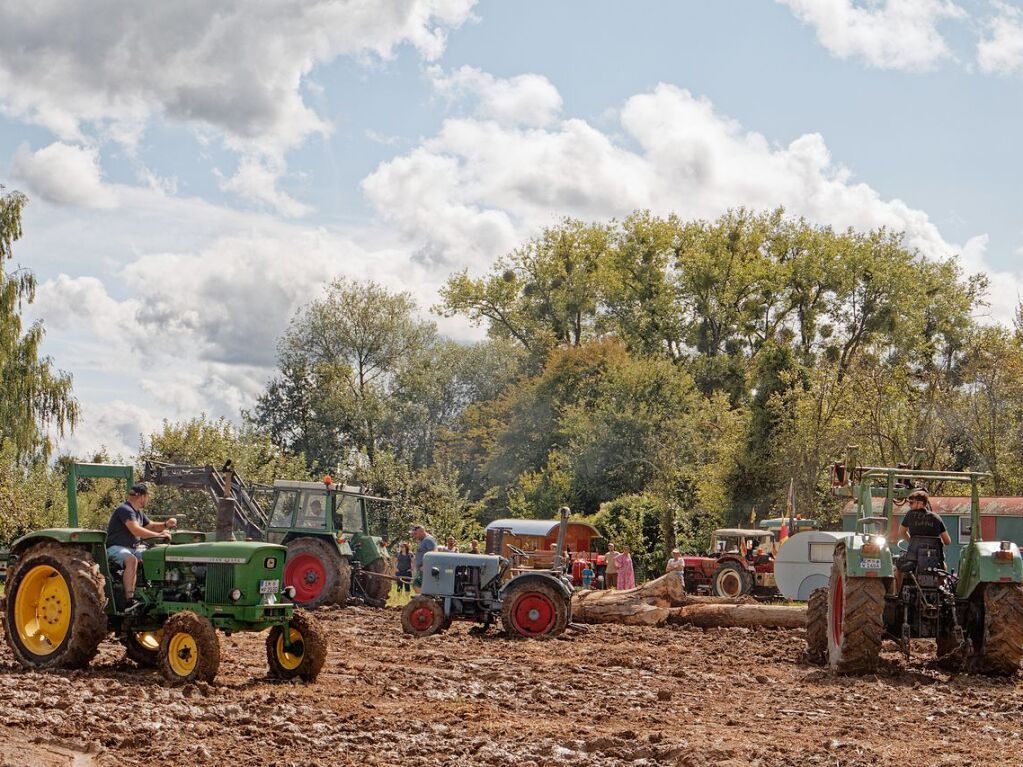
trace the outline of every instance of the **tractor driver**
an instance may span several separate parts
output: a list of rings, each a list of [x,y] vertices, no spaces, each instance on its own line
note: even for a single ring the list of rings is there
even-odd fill
[[[170,534],[165,531],[176,528],[178,522],[172,517],[163,522],[152,522],[143,511],[148,499],[148,486],[140,482],[131,487],[126,501],[116,508],[112,514],[107,529],[107,554],[108,558],[119,563],[123,570],[123,581],[125,597],[129,605],[133,604],[138,564],[141,557],[141,551],[138,547],[141,539],[168,539]]]
[[[951,543],[951,538],[941,518],[929,508],[929,495],[924,489],[916,489],[910,493],[907,499],[910,507],[903,519],[899,528],[901,538],[909,540],[908,556],[914,559],[916,555],[916,547],[913,542],[922,538],[940,539],[943,545],[942,549]],[[942,550],[942,560],[944,559]]]

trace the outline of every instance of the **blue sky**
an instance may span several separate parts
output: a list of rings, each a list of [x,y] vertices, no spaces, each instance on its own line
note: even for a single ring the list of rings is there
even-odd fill
[[[473,2],[469,0],[292,0],[268,5],[225,0],[143,8],[118,0],[103,0],[90,11],[66,0],[37,13],[0,8],[0,183],[30,195],[18,260],[36,271],[42,287],[31,315],[47,325],[46,351],[74,377],[85,418],[64,448],[83,452],[101,445],[128,457],[158,421],[208,413],[236,418],[272,372],[274,341],[293,313],[335,275],[375,280],[413,294],[427,308],[447,275],[460,268],[483,272],[493,259],[564,214],[597,221],[640,207],[706,218],[733,206],[774,207],[837,227],[898,227],[926,257],[960,256],[965,268],[992,274],[991,319],[1006,321],[1022,286],[1020,205],[1023,12],[1001,0],[715,0],[711,2]],[[474,338],[480,331],[448,319],[440,327],[457,338]]]

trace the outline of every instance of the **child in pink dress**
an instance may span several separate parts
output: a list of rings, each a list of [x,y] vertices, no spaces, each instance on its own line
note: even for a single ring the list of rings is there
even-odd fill
[[[615,562],[617,566],[618,577],[617,582],[617,588],[620,590],[630,589],[635,587],[635,577],[633,563],[631,557],[631,550],[629,546],[624,546],[622,553],[615,555]]]

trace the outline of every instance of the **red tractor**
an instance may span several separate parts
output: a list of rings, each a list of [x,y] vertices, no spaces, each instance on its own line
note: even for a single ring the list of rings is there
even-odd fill
[[[773,548],[774,539],[771,530],[719,529],[712,536],[710,553],[705,556],[684,556],[684,574],[687,590],[691,593],[711,593],[717,596],[733,598],[748,595],[769,600],[780,595],[775,583]]]

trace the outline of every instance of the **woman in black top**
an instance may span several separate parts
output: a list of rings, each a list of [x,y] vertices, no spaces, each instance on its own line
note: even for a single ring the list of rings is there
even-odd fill
[[[398,581],[398,591],[411,592],[412,565],[413,558],[410,552],[410,548],[408,543],[401,543],[399,551],[396,560],[396,575],[404,580]]]

